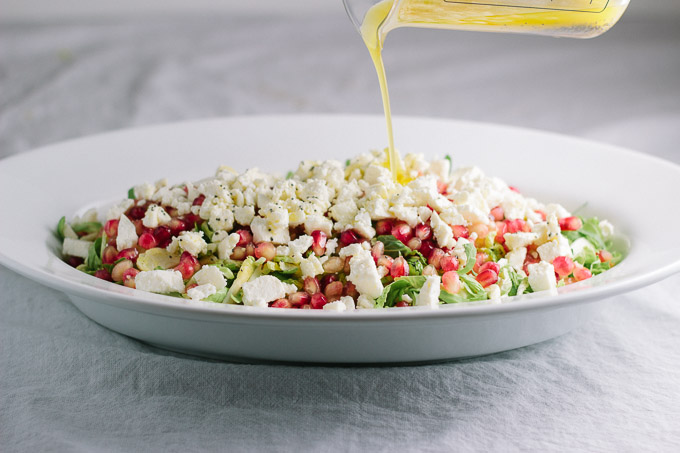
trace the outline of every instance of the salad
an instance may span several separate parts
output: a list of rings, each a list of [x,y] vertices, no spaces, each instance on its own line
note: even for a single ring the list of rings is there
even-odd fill
[[[67,222],[64,216],[57,225],[64,260],[78,270],[124,286],[194,301],[294,309],[348,310],[449,304],[502,299],[532,292],[555,291],[558,287],[585,280],[615,266],[623,257],[612,245],[613,226],[609,221],[575,216],[557,203],[545,204],[521,194],[517,189],[475,167],[452,168],[450,157],[428,161],[420,154],[405,155],[397,182],[391,176],[384,153],[376,151],[345,161],[302,161],[296,170],[282,177],[252,168],[240,174],[227,166],[219,167],[214,177],[171,185],[166,180],[138,185],[128,191],[127,198],[103,211],[91,210]]]

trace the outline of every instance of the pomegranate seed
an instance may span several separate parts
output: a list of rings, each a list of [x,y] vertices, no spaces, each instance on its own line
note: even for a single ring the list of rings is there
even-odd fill
[[[135,265],[129,260],[124,260],[117,263],[113,268],[111,272],[111,278],[116,282],[122,282],[123,278],[124,272],[133,267]]]
[[[407,223],[403,222],[397,222],[393,227],[391,231],[392,235],[406,245],[413,236],[413,231],[411,227]]]
[[[382,255],[378,260],[376,264],[378,266],[382,266],[391,269],[394,259],[387,255]]]
[[[612,260],[613,256],[609,251],[605,250],[601,250],[598,252],[598,256],[601,262],[608,262]]]
[[[314,277],[306,277],[304,280],[303,284],[303,288],[308,294],[313,295],[318,293],[322,290],[321,289],[318,279]]]
[[[249,256],[254,256],[255,254],[255,245],[252,243],[250,243],[245,246],[246,251],[246,255]]]
[[[433,266],[437,269],[441,269],[441,259],[445,256],[445,252],[441,249],[437,248],[435,248],[432,252],[428,260],[428,263]]]
[[[514,219],[510,220],[506,220],[505,223],[507,227],[507,232],[510,233],[527,232],[527,228],[530,232],[530,229],[524,220],[520,219]]]
[[[322,294],[320,293],[316,293],[311,296],[310,304],[312,309],[322,309],[324,305],[326,305],[328,302],[327,298]]]
[[[496,273],[497,275],[500,271],[500,267],[497,262],[489,261],[480,265],[479,269],[479,273],[481,273],[489,269]]]
[[[502,221],[504,218],[504,211],[502,207],[501,206],[497,206],[493,208],[492,208],[490,212],[490,215],[493,220],[498,221]]]
[[[498,274],[491,269],[487,269],[477,275],[476,280],[485,288],[497,282],[498,280]]]
[[[238,260],[239,261],[245,259],[247,254],[246,253],[246,248],[244,247],[235,247],[230,258],[234,260]]]
[[[528,271],[528,267],[530,264],[534,264],[540,262],[540,258],[529,253],[527,253],[523,267],[524,272],[527,274],[529,273]]]
[[[140,271],[134,268],[131,268],[126,270],[123,274],[123,284],[127,287],[134,288],[136,287],[135,282],[135,278],[136,276]]]
[[[116,261],[117,260],[118,252],[116,248],[112,246],[107,246],[104,250],[102,254],[102,263],[105,264],[110,264]]]
[[[478,239],[483,239],[487,237],[489,233],[489,227],[486,225],[482,223],[474,223],[470,228],[470,234],[474,233],[476,234]]]
[[[172,233],[170,228],[166,226],[159,226],[153,230],[153,235],[157,242],[158,246],[164,248],[168,246],[170,242],[172,237]]]
[[[290,301],[284,298],[274,301],[270,306],[273,308],[292,308],[292,305]]]
[[[357,234],[352,230],[345,230],[347,231],[342,232],[340,236],[340,241],[342,245],[348,245],[353,244],[359,242],[359,238]]]
[[[235,232],[239,234],[239,240],[237,244],[237,246],[245,247],[245,246],[253,241],[253,236],[251,232],[249,230],[245,229],[241,229]]]
[[[435,267],[431,265],[427,265],[423,268],[422,275],[428,276],[432,276],[437,275],[437,271]]]
[[[176,217],[177,213],[178,212],[176,208],[169,206],[165,206],[163,207],[167,214],[171,216],[172,217]]]
[[[438,180],[437,183],[437,189],[440,194],[444,195],[447,193],[448,189],[448,187],[446,183],[442,181]]]
[[[576,266],[573,272],[574,276],[577,282],[578,281],[582,281],[588,279],[592,277],[592,274],[590,270],[584,267],[579,265],[577,268]]]
[[[377,241],[374,245],[371,250],[371,254],[373,258],[375,263],[377,263],[380,257],[383,256],[384,252],[384,243],[380,241]]]
[[[454,271],[446,271],[442,276],[442,285],[446,291],[452,294],[456,294],[460,291],[461,287],[460,278],[458,273]]]
[[[442,271],[446,272],[453,271],[457,271],[459,267],[459,263],[458,259],[454,256],[449,255],[445,255],[440,259],[440,264]]]
[[[422,244],[419,250],[420,253],[427,259],[429,259],[433,252],[435,248],[434,242],[428,240],[426,241],[422,241]]]
[[[104,226],[104,231],[106,235],[109,239],[116,238],[118,229],[119,221],[118,219],[111,219],[106,222]]]
[[[351,282],[347,281],[344,287],[344,295],[347,296],[354,298],[352,299],[356,299],[360,296],[357,290],[355,285]]]
[[[519,193],[520,193],[519,189],[514,186],[509,186],[509,189],[514,192]]]
[[[184,216],[184,221],[187,225],[187,230],[194,228],[195,225],[200,225],[203,223],[203,219],[199,216],[192,213],[189,213]]]
[[[582,221],[580,218],[573,216],[564,218],[558,220],[561,230],[566,231],[575,231],[581,229],[583,225]]]
[[[200,264],[197,258],[188,252],[184,251],[180,257],[180,262],[185,262],[190,264],[194,266],[195,267],[200,267]]]
[[[292,305],[298,307],[309,303],[312,297],[308,293],[304,292],[296,292],[288,296],[289,300]]]
[[[406,301],[402,300],[397,303],[396,304],[395,306],[400,308],[405,307],[409,307],[410,305],[410,303]]]
[[[84,263],[84,259],[79,257],[69,256],[67,260],[69,265],[73,267],[76,267]]]
[[[391,234],[391,231],[393,227],[393,223],[390,219],[386,219],[384,220],[380,220],[376,223],[376,227],[375,227],[377,235],[386,235]]]
[[[418,250],[421,248],[422,244],[422,240],[416,237],[414,237],[410,239],[406,245],[411,249],[414,250]]]
[[[345,264],[344,259],[336,256],[332,256],[323,265],[324,271],[328,273],[335,273],[339,272],[343,270]]]
[[[338,281],[335,281],[328,284],[324,290],[324,294],[328,301],[332,301],[339,300],[343,294],[344,286],[342,282]]]
[[[390,271],[390,275],[394,278],[396,278],[409,275],[409,267],[407,261],[402,257],[398,257],[393,261]]]
[[[499,243],[500,244],[504,244],[505,242],[504,234],[507,232],[507,226],[505,222],[496,222],[496,231],[495,242]]]
[[[338,281],[338,276],[335,274],[327,274],[322,278],[320,283],[321,287],[325,289],[329,284]]]
[[[201,194],[193,200],[192,205],[195,206],[201,206],[206,198],[205,195]]]
[[[463,225],[453,225],[452,228],[454,237],[457,239],[462,237],[463,238],[468,238],[469,236],[469,232],[468,228]]]
[[[138,244],[143,248],[148,250],[155,247],[159,244],[158,243],[156,239],[153,235],[152,233],[146,232],[140,236],[138,240]]]
[[[134,262],[136,262],[137,259],[139,255],[139,251],[135,248],[129,248],[123,250],[119,252],[116,258],[117,259],[125,258]]]
[[[569,275],[574,271],[575,265],[574,261],[570,258],[566,256],[559,256],[554,259],[553,264],[556,273],[559,279],[560,279]]]
[[[547,215],[544,211],[540,210],[535,210],[534,212],[541,216],[542,220],[545,221],[546,221],[547,217]]]
[[[264,257],[265,259],[269,261],[273,260],[276,255],[276,247],[270,242],[261,242],[255,247],[254,254],[257,259]]]
[[[477,273],[479,273],[482,265],[485,262],[487,258],[486,254],[485,254],[481,252],[476,253],[475,264],[472,269]]]
[[[314,253],[318,256],[324,255],[328,236],[326,233],[320,230],[314,230],[311,235],[313,240],[312,249]]]
[[[128,217],[132,220],[141,220],[144,216],[146,212],[146,207],[142,206],[133,206],[128,210],[127,217]]]
[[[173,236],[177,236],[178,235],[183,231],[187,230],[187,224],[182,220],[175,218],[170,221],[168,225],[170,229]]]
[[[101,270],[97,270],[94,274],[95,277],[106,281],[112,281],[111,274],[105,269],[99,269]]]
[[[415,227],[415,236],[423,241],[430,239],[432,236],[432,230],[430,226],[425,224],[420,224]]]
[[[182,262],[182,261],[173,269],[179,271],[182,275],[182,279],[186,280],[190,279],[196,271],[196,268],[191,263],[187,262]]]

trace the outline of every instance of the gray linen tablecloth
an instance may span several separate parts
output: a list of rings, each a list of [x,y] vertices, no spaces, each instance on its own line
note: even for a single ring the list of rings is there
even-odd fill
[[[434,365],[398,367],[308,367],[226,363],[166,353],[110,331],[85,318],[60,294],[0,267],[0,451],[150,451],[255,450],[478,451],[680,451],[680,277],[610,300],[601,315],[573,333],[542,344],[482,358]],[[366,51],[340,9],[336,14],[302,17],[214,17],[0,25],[0,157],[64,139],[124,127],[202,117],[247,114],[311,112],[381,113],[377,82]],[[677,17],[650,18],[632,14],[605,36],[590,41],[401,29],[389,36],[385,55],[395,114],[449,117],[519,125],[567,133],[623,145],[680,162],[680,29]],[[670,236],[659,240],[676,240],[677,225],[669,225]],[[634,185],[634,175],[602,175],[609,178],[628,177]]]

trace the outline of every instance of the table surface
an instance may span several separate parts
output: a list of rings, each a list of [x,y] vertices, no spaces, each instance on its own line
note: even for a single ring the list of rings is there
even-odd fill
[[[678,276],[607,302],[602,313],[575,332],[545,343],[477,359],[409,367],[310,367],[225,363],[167,353],[112,332],[86,319],[64,296],[0,266],[0,451],[131,451],[272,450],[563,451],[679,451],[680,445],[680,280]],[[21,153],[44,144],[113,129],[203,117],[280,113],[381,113],[377,81],[365,49],[344,15],[328,14],[308,17],[222,16],[1,25],[0,34],[0,157]],[[485,121],[550,130],[618,144],[680,162],[680,29],[675,18],[626,17],[612,31],[595,40],[560,40],[536,37],[403,29],[390,34],[385,53],[394,113]]]

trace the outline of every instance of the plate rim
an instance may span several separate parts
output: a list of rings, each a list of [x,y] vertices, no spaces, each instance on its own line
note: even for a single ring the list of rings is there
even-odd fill
[[[0,249],[0,264],[34,281],[65,293],[87,298],[94,302],[117,306],[127,309],[144,309],[149,312],[168,311],[180,319],[192,315],[202,317],[209,316],[217,321],[242,319],[255,320],[297,321],[302,320],[367,322],[420,319],[444,319],[514,313],[527,311],[557,308],[566,305],[589,303],[615,296],[660,281],[680,271],[680,258],[662,267],[614,285],[607,284],[555,296],[547,294],[517,301],[507,300],[500,303],[487,302],[480,304],[458,304],[431,309],[414,307],[397,310],[361,310],[350,312],[330,312],[322,310],[291,310],[236,306],[227,309],[221,303],[208,306],[189,302],[179,303],[177,298],[156,294],[125,294],[98,287],[102,285],[120,289],[119,285],[103,281],[97,286],[85,284],[49,273],[44,270],[21,263]],[[131,133],[148,133],[170,127],[187,127],[192,125],[240,121],[315,120],[374,120],[383,116],[366,114],[275,114],[271,115],[246,115],[206,118],[117,129],[49,144],[0,159],[0,170],[11,163],[49,152],[54,148],[65,147],[83,141],[104,139],[109,136]],[[647,160],[656,165],[662,165],[680,173],[680,165],[662,158],[626,148],[581,137],[537,129],[485,122],[422,116],[395,116],[395,122],[439,122],[460,127],[487,128],[518,133],[540,135],[550,138],[596,146]],[[52,251],[48,250],[49,254],[66,266]]]

